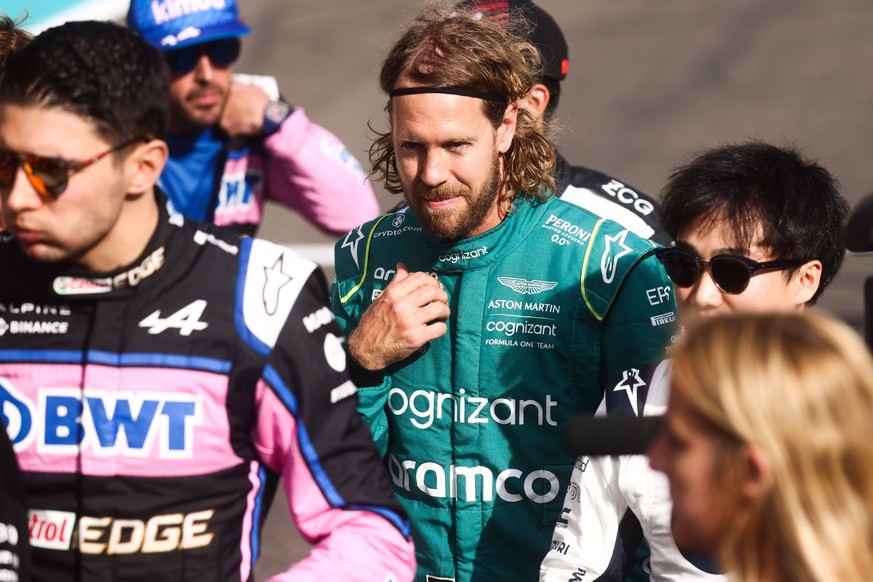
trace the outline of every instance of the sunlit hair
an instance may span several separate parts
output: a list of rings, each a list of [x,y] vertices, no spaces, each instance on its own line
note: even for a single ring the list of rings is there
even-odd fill
[[[746,499],[748,514],[728,536],[720,557],[725,570],[736,574],[744,582],[759,582],[764,563],[781,569],[779,579],[795,582],[846,582],[866,579],[873,570],[873,364],[861,338],[846,325],[819,313],[734,316],[707,321],[692,329],[674,353],[673,389],[684,395],[693,412],[718,435],[715,448],[726,489],[737,493],[748,468],[741,453],[750,445],[762,450],[771,465],[772,478],[765,494],[753,500]]]
[[[380,76],[380,87],[386,94],[395,87],[402,75],[418,85],[460,87],[501,96],[506,98],[500,102],[481,100],[483,111],[495,130],[499,127],[508,106],[525,98],[541,75],[532,65],[539,66],[539,53],[533,45],[512,34],[495,22],[474,19],[470,13],[457,9],[431,7],[422,12],[389,52],[382,64]],[[517,126],[512,145],[503,156],[504,182],[511,196],[546,198],[554,191],[553,171],[555,163],[555,152],[547,136],[548,129],[523,108],[519,108]],[[373,130],[377,134],[370,148],[371,175],[384,181],[386,190],[400,194],[403,190],[398,172],[391,131],[383,133]],[[391,101],[386,107],[389,126],[391,122]]]
[[[20,27],[21,23],[27,17],[23,17],[17,21],[12,20],[10,17],[0,14],[0,74],[5,68],[6,62],[9,55],[19,51],[29,42],[33,39],[33,35]]]

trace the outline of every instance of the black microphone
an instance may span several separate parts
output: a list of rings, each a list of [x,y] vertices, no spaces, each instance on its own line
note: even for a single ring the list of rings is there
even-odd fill
[[[573,417],[567,422],[564,434],[564,442],[570,452],[576,455],[601,456],[645,454],[649,445],[658,434],[663,424],[663,416],[645,416],[641,417],[631,416],[595,417],[588,415],[580,414]]]

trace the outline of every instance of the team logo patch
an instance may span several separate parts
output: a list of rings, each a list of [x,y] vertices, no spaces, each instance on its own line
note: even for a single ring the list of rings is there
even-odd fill
[[[86,278],[63,276],[59,276],[54,279],[53,284],[53,289],[56,294],[63,295],[95,294],[111,292],[113,288],[111,278]]]
[[[71,512],[31,509],[28,513],[28,521],[30,546],[54,550],[69,550],[71,546],[72,535],[74,530],[76,515]]]
[[[277,258],[273,265],[268,267],[264,267],[265,277],[265,282],[263,290],[263,299],[265,311],[270,315],[275,315],[278,308],[280,292],[282,288],[292,280],[292,277],[283,272],[284,260],[284,253]]]
[[[615,387],[612,391],[617,392],[623,391],[626,392],[630,405],[635,415],[639,417],[638,404],[638,397],[637,393],[638,389],[646,386],[646,382],[641,378],[639,369],[633,368],[623,371],[623,378]]]
[[[329,366],[338,372],[343,372],[346,368],[346,352],[342,345],[342,340],[332,333],[328,333],[325,337],[324,344],[324,352],[325,358]]]
[[[675,313],[671,311],[667,313],[661,314],[650,318],[652,327],[655,327],[671,323],[676,321]]]
[[[558,283],[556,282],[536,280],[529,280],[521,278],[507,277],[498,277],[498,282],[518,293],[525,295],[529,295],[538,294],[556,287]]]
[[[340,248],[349,248],[353,259],[357,268],[361,269],[358,261],[358,245],[361,240],[365,238],[361,226],[358,226],[346,235]]]
[[[617,271],[617,266],[620,258],[632,252],[632,248],[626,245],[625,240],[629,230],[624,230],[614,236],[605,236],[606,248],[601,259],[601,272],[604,283],[611,284]]]

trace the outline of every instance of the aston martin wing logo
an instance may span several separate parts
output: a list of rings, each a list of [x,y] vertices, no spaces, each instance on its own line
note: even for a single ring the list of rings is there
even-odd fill
[[[525,295],[531,295],[540,293],[552,289],[557,286],[557,282],[537,280],[529,280],[521,278],[507,277],[498,277],[498,281],[503,285],[508,287],[518,293]]]

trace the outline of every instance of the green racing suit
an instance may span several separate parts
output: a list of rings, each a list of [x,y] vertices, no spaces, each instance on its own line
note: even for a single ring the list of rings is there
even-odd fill
[[[671,284],[651,251],[654,244],[569,202],[551,197],[546,201],[519,201],[500,225],[480,235],[457,241],[440,241],[426,233],[410,209],[384,215],[351,231],[335,244],[336,280],[332,287],[332,309],[346,337],[356,328],[363,313],[391,280],[398,262],[436,277],[448,293],[451,312],[447,334],[423,346],[417,352],[359,384],[360,407],[390,470],[395,490],[411,519],[418,563],[417,579],[423,582],[517,580],[537,580],[539,565],[549,548],[575,459],[562,445],[562,427],[573,414],[594,412],[603,397],[602,381],[630,367],[661,360],[674,332],[675,308]]]

